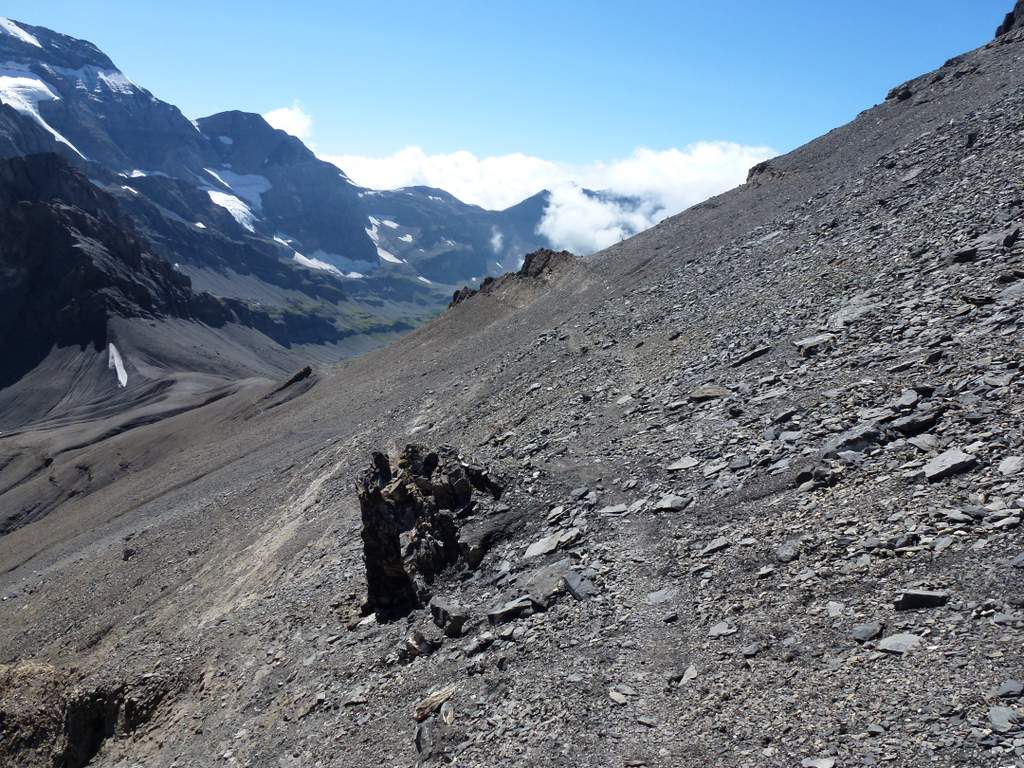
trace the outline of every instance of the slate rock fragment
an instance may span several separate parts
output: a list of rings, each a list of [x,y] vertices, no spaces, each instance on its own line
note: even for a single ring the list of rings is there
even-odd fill
[[[882,634],[884,627],[880,622],[871,622],[855,626],[851,633],[852,638],[861,644],[875,639]]]
[[[976,457],[957,448],[950,448],[927,463],[924,468],[925,477],[930,482],[935,482],[964,472],[974,467],[977,461]]]
[[[900,655],[911,651],[919,647],[923,642],[923,638],[917,635],[910,633],[898,633],[884,638],[878,643],[878,650],[891,654]]]

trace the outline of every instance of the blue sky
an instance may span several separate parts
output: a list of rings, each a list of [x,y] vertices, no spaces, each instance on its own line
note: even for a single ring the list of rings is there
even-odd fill
[[[431,153],[467,150],[481,156],[519,152],[576,164],[623,156],[638,146],[661,148],[683,146],[699,140],[726,140],[787,150],[855,116],[858,111],[883,99],[888,87],[941,64],[947,57],[987,42],[1012,0],[863,0],[853,4],[806,0],[619,1],[411,2],[262,2],[7,0],[4,14],[91,40],[108,53],[125,73],[193,118],[233,107],[262,113],[298,101],[314,121],[312,139],[321,152],[380,156],[414,144]]]

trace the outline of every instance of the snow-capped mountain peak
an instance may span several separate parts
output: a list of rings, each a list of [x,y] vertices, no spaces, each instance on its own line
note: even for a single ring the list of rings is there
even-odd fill
[[[23,43],[39,48],[43,47],[37,38],[13,21],[5,17],[0,17],[0,34],[12,37]]]

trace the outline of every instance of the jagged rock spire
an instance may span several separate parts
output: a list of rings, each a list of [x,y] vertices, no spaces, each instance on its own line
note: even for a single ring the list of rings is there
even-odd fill
[[[1024,0],[1017,0],[1013,9],[1007,14],[1002,23],[997,29],[995,35],[997,38],[1007,34],[1012,31],[1021,27],[1024,22]]]

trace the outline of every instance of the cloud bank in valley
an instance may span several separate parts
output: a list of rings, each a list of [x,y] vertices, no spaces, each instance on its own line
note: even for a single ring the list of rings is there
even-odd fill
[[[430,155],[418,147],[408,147],[384,158],[355,155],[323,156],[343,169],[354,182],[371,188],[390,189],[416,185],[440,187],[466,202],[492,209],[504,209],[546,188],[553,193],[539,231],[555,246],[586,254],[605,248],[709,197],[743,183],[750,167],[777,154],[772,148],[717,141],[664,150],[639,148],[623,159],[575,166],[519,153],[481,158],[467,151]],[[584,189],[609,193],[599,197],[585,194]]]
[[[680,148],[657,150],[640,147],[624,158],[581,165],[563,163],[521,153],[480,157],[466,150],[432,155],[413,145],[383,157],[320,154],[322,158],[340,167],[356,184],[375,189],[391,189],[420,185],[441,188],[468,203],[500,211],[546,189],[551,191],[551,200],[538,230],[556,247],[584,254],[603,249],[701,201],[743,183],[750,167],[777,154],[771,147],[746,145],[725,141],[702,141]],[[269,123],[301,138],[309,139],[313,132],[313,119],[296,102],[292,105],[264,114]],[[596,197],[585,193],[584,189],[608,193]]]

